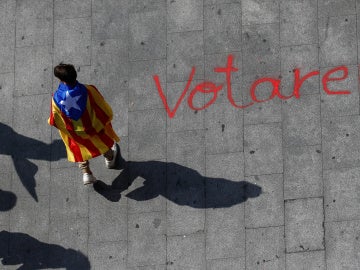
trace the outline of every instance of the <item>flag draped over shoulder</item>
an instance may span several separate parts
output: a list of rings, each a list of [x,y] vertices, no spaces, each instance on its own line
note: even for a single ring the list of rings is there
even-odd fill
[[[57,91],[55,92],[51,102],[51,109],[48,123],[58,129],[66,147],[68,160],[74,162],[81,162],[103,154],[108,151],[119,138],[114,131],[112,127],[111,122],[113,115],[111,107],[105,100],[95,86],[91,85],[84,85],[77,82],[76,86],[70,89],[67,85],[61,83]]]

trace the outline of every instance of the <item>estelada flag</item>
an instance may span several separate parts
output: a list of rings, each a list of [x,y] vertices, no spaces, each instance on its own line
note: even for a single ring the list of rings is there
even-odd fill
[[[66,147],[68,160],[72,162],[80,162],[85,161],[105,153],[112,147],[115,141],[119,141],[119,138],[114,131],[111,124],[113,113],[111,108],[100,93],[95,86],[81,84],[77,82],[76,86],[70,89],[67,84],[61,83],[52,98],[50,116],[48,120],[49,125],[56,127],[59,131],[61,137]]]

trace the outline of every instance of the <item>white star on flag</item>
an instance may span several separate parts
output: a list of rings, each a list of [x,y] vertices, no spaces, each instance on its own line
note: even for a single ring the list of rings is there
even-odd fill
[[[65,106],[65,109],[68,113],[71,108],[81,111],[80,107],[78,106],[77,101],[80,99],[81,95],[73,97],[71,96],[70,95],[68,90],[66,93],[66,98],[65,100],[61,100],[60,103],[61,105]]]

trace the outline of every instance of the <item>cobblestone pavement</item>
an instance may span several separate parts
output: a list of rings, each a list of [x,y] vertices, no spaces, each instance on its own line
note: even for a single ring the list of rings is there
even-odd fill
[[[325,269],[360,269],[360,127],[358,79],[360,1],[356,0],[6,0],[0,0],[0,249],[0,269],[81,269],[156,270]],[[107,170],[101,157],[91,161],[92,170],[100,181],[95,187],[83,187],[79,168],[66,160],[64,147],[56,130],[47,125],[51,95],[59,82],[52,75],[53,67],[62,62],[76,65],[79,82],[96,84],[114,109],[114,129],[122,137],[120,144],[125,170]]]

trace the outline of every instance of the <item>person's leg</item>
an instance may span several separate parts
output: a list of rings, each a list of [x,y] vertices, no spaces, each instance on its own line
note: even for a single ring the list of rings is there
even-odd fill
[[[114,143],[114,145],[105,153],[103,155],[105,158],[105,164],[107,168],[112,169],[116,168],[116,162],[118,154],[119,150],[118,152],[117,146],[118,147],[116,143]]]
[[[89,161],[87,160],[83,162],[80,162],[78,163],[79,167],[81,170],[83,174],[88,173],[88,174],[92,174],[91,169],[90,171]]]
[[[84,185],[92,184],[96,182],[97,181],[95,177],[93,175],[90,169],[89,162],[90,161],[83,161],[85,162],[80,162],[78,163],[79,167],[81,170],[83,174],[83,181]]]
[[[110,149],[105,153],[102,155],[104,156],[106,160],[110,161],[112,160],[114,156],[114,152],[113,149]]]

